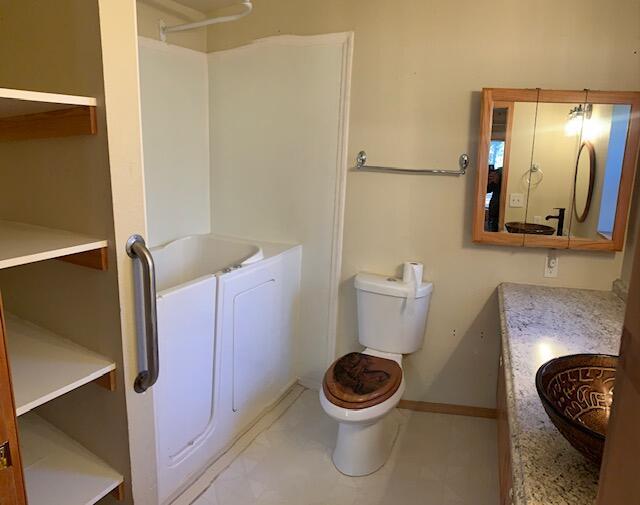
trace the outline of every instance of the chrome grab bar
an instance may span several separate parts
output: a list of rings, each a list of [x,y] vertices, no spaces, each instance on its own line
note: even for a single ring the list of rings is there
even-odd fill
[[[156,300],[155,266],[153,258],[143,239],[140,235],[132,235],[128,240],[126,246],[126,253],[133,259],[139,259],[142,270],[143,289],[141,294],[143,305],[146,358],[146,369],[139,372],[134,383],[134,390],[138,393],[143,393],[157,382],[159,374],[159,363],[157,317]]]
[[[428,169],[408,169],[391,167],[377,166],[370,166],[366,165],[367,159],[367,155],[365,151],[360,151],[357,156],[356,163],[356,169],[360,171],[383,172],[397,173],[419,175],[431,174],[432,175],[443,175],[454,176],[465,175],[470,162],[469,157],[467,154],[460,155],[458,162],[460,169],[456,170]]]

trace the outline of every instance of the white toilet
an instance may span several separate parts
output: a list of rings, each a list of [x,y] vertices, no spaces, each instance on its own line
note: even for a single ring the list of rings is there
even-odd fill
[[[325,412],[339,423],[339,428],[333,461],[338,470],[349,476],[360,476],[372,473],[384,465],[390,454],[398,427],[389,414],[398,404],[404,392],[405,384],[402,369],[402,355],[417,351],[422,346],[430,299],[433,287],[432,283],[409,284],[396,279],[372,274],[360,273],[354,278],[357,295],[359,342],[366,347],[361,353],[350,353],[335,361],[326,372],[320,394],[320,401]]]

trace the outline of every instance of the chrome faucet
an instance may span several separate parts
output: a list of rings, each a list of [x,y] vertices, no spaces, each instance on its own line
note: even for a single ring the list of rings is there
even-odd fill
[[[553,208],[558,211],[558,215],[548,215],[544,218],[547,220],[556,219],[558,220],[557,233],[558,237],[563,235],[563,230],[565,217],[565,213],[566,209],[564,208]]]

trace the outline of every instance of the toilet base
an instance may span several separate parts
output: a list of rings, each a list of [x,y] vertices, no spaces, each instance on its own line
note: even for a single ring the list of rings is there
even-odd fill
[[[394,409],[388,414],[372,423],[358,423],[348,422],[339,424],[336,446],[332,458],[335,466],[342,473],[349,476],[363,476],[373,473],[383,466],[389,457],[397,436],[399,426]]]

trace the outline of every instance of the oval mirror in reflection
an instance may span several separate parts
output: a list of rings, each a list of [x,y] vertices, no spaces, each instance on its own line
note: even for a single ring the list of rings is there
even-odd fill
[[[593,146],[590,142],[583,142],[580,148],[576,164],[574,187],[574,212],[578,222],[584,222],[588,214],[591,202],[595,178],[595,152]]]

